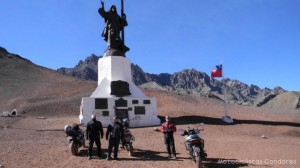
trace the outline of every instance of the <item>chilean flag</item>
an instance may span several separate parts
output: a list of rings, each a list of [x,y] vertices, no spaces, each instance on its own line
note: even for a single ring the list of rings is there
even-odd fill
[[[222,63],[221,65],[217,65],[215,70],[214,68],[211,73],[211,77],[213,78],[214,77],[222,77]]]

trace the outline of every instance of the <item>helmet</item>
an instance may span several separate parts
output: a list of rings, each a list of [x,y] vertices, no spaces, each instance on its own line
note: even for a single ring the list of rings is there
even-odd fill
[[[67,125],[65,125],[64,130],[66,133],[70,132],[71,128],[71,126]]]
[[[123,121],[123,125],[124,127],[128,127],[129,125],[129,119],[128,118],[124,118]]]

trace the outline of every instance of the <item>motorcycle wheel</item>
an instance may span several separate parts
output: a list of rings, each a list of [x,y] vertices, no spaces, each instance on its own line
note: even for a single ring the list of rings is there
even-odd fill
[[[202,159],[206,159],[207,157],[207,153],[203,152],[201,153],[200,154]]]
[[[78,151],[78,149],[75,144],[73,140],[69,145],[69,149],[72,154],[73,155],[77,155]]]
[[[133,156],[133,148],[132,144],[129,144],[129,156]]]
[[[196,164],[197,168],[203,168],[202,160],[200,154],[197,156],[196,157]]]

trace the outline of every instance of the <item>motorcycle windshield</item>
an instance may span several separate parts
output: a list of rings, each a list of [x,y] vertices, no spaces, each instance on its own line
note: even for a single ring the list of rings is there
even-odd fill
[[[187,138],[188,142],[189,141],[196,139],[200,139],[199,135],[197,134],[192,134],[193,135],[189,135]]]

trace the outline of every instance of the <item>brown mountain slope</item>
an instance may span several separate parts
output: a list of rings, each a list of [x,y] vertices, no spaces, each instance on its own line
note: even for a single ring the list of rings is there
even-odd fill
[[[286,92],[278,95],[274,98],[269,101],[264,105],[262,106],[266,107],[277,108],[291,109],[295,109],[300,108],[300,92]]]
[[[35,113],[45,113],[39,115],[46,115],[46,111],[53,113],[78,113],[81,97],[90,95],[92,90],[96,87],[96,82],[88,81],[60,74],[55,71],[38,66],[25,59],[13,54],[1,52],[0,65],[0,111],[11,111],[12,109],[16,109],[20,112],[27,112],[28,114]]]

